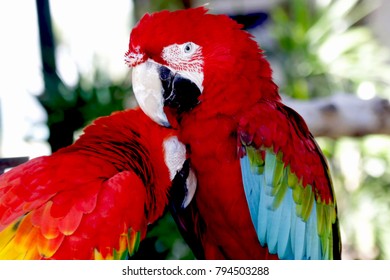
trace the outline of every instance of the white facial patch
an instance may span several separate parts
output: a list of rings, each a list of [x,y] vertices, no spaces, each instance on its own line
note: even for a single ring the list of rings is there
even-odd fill
[[[203,91],[203,83],[204,77],[203,70],[204,60],[203,62],[202,48],[196,44],[192,42],[189,42],[181,44],[173,44],[168,46],[163,49],[161,56],[167,63],[171,71],[175,73],[179,73],[183,77],[189,79],[197,85],[201,92]]]
[[[163,146],[165,159],[165,162],[169,170],[171,182],[175,178],[176,174],[181,170],[186,159],[186,148],[184,144],[180,142],[176,136],[172,136],[163,142]],[[194,196],[197,184],[197,180],[194,171],[190,170],[188,178],[186,179],[186,183],[187,193],[183,201],[182,206],[184,209],[188,206]]]
[[[155,122],[164,126],[170,126],[167,117],[163,111],[164,103],[162,92],[162,85],[159,76],[158,68],[159,64],[150,59],[138,65],[133,68],[132,77],[132,81],[133,91],[139,105],[145,114],[151,118]]]

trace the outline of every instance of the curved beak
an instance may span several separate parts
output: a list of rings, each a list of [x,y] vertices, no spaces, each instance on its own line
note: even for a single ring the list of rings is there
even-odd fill
[[[168,127],[170,127],[170,125],[164,110],[163,87],[160,78],[159,71],[160,65],[152,60],[148,59],[143,63],[137,65],[133,68],[132,77],[132,81],[133,91],[139,105],[145,114],[158,124]]]
[[[199,102],[198,98],[201,94],[201,90],[194,82],[177,72],[150,59],[149,59],[144,62],[135,66],[133,69],[132,79],[133,77],[133,91],[141,109],[153,120],[157,123],[170,128],[170,124],[164,111],[164,107],[168,107],[174,110],[178,118],[183,112],[191,111]]]

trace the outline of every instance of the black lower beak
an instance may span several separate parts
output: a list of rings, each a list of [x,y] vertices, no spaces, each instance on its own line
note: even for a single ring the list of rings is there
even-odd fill
[[[179,73],[174,74],[170,69],[162,65],[159,69],[159,76],[162,83],[163,88],[163,92],[164,106],[167,106],[176,109],[179,114],[192,110],[199,102],[198,97],[200,96],[201,92],[195,83],[188,79],[183,77]]]

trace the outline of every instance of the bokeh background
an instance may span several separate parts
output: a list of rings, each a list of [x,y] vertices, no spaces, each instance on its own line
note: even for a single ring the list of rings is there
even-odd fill
[[[79,1],[37,0],[33,1],[1,1],[0,6],[0,158],[34,157],[49,154],[62,147],[71,144],[82,132],[82,128],[99,116],[136,105],[131,89],[130,72],[123,60],[131,28],[144,13],[167,9],[173,10],[203,5],[206,1],[83,0]],[[213,13],[225,13],[242,23],[256,38],[264,50],[274,69],[274,78],[285,96],[301,100],[313,100],[342,93],[356,96],[360,99],[367,100],[379,97],[390,100],[390,1],[382,0],[247,0],[243,1],[227,0],[210,0],[208,6]],[[330,164],[338,201],[344,259],[390,259],[390,136],[385,134],[367,134],[358,136],[329,137],[325,135],[317,139]],[[169,259],[192,259],[193,255],[181,238],[168,212],[162,220],[152,227],[136,258]]]

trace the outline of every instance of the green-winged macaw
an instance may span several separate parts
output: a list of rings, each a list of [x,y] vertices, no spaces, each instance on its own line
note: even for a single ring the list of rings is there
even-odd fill
[[[72,145],[62,149],[49,156],[36,158],[13,169],[0,176],[0,259],[119,259],[126,258],[137,250],[140,242],[145,236],[148,224],[152,223],[161,216],[168,203],[169,191],[173,181],[176,193],[172,198],[172,207],[183,208],[189,203],[194,192],[191,186],[196,187],[196,181],[186,159],[185,146],[178,141],[175,131],[158,125],[145,115],[140,109],[114,113],[110,116],[99,118],[84,130],[84,134]]]
[[[242,30],[242,26],[225,15],[208,14],[206,9],[202,7],[172,12],[164,11],[145,15],[131,32],[128,52],[124,55],[126,63],[133,68],[132,77],[134,93],[142,110],[153,120],[163,126],[177,130],[179,139],[187,148],[192,169],[196,175],[198,182],[195,198],[184,212],[178,209],[175,214],[184,235],[198,258],[217,259],[340,259],[341,250],[336,202],[326,161],[304,121],[295,111],[281,103],[277,87],[273,82],[271,69],[261,50],[250,34]]]

